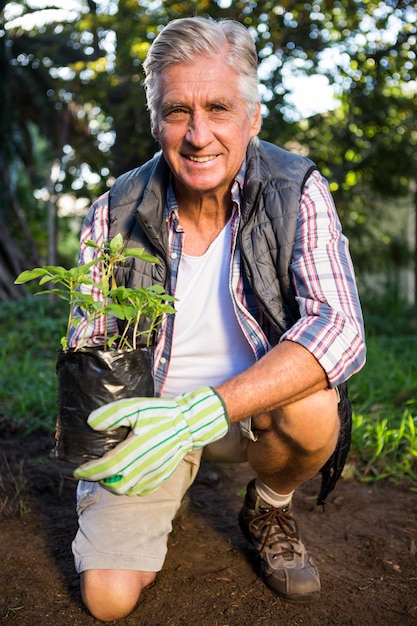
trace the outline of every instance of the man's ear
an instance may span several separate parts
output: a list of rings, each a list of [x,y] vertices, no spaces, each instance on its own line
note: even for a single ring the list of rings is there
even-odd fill
[[[157,141],[159,141],[159,135],[158,130],[155,125],[152,125],[151,128],[151,133],[153,138]]]
[[[252,130],[251,137],[252,137],[256,136],[259,132],[261,128],[262,123],[261,104],[258,102],[256,106],[256,109],[251,121],[252,121]]]

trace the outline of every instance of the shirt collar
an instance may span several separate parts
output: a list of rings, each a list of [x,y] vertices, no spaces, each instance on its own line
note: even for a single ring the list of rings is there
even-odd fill
[[[236,176],[233,184],[231,190],[232,200],[235,204],[237,208],[240,214],[240,210],[243,194],[243,190],[245,178],[246,170],[246,158],[245,158],[239,171]]]

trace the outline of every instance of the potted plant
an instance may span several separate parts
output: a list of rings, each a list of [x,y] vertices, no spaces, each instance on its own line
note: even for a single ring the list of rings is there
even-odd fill
[[[152,349],[153,341],[164,316],[176,312],[172,304],[175,298],[165,293],[163,286],[155,285],[148,288],[133,289],[116,284],[114,276],[116,267],[133,256],[151,263],[158,263],[157,259],[138,248],[125,248],[122,235],[118,234],[109,242],[101,246],[90,240],[86,245],[96,249],[96,256],[91,262],[68,269],[58,266],[44,266],[22,272],[15,280],[15,284],[23,284],[36,279],[43,289],[35,294],[51,294],[68,302],[69,311],[65,334],[61,339],[61,349],[57,358],[58,398],[55,455],[58,459],[77,465],[102,455],[127,436],[129,430],[125,427],[103,433],[95,431],[87,424],[87,419],[92,410],[110,402],[123,398],[153,396],[154,392],[152,373]],[[99,347],[89,345],[88,327],[100,318],[104,331]],[[83,319],[86,325],[75,347],[69,347],[71,331],[79,325]],[[109,333],[109,318],[115,318],[121,322],[122,329],[114,334]],[[100,283],[93,281],[91,269],[100,263]],[[91,290],[94,287],[100,298],[93,298]]]

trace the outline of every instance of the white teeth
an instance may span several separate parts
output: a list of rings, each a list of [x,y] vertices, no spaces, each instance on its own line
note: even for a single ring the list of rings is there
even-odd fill
[[[216,155],[204,157],[197,157],[189,155],[188,154],[188,159],[195,162],[207,162],[212,160],[216,158]]]

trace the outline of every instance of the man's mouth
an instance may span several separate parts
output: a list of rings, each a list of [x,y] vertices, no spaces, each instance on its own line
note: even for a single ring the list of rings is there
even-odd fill
[[[217,155],[203,156],[199,157],[190,155],[186,155],[186,158],[194,162],[201,163],[207,162],[215,159]]]

